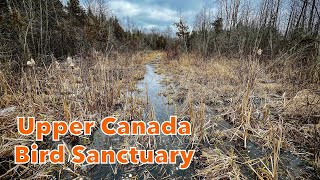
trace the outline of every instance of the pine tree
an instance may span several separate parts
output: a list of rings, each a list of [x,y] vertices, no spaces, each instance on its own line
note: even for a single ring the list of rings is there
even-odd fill
[[[126,34],[125,33],[125,32],[119,22],[119,21],[115,16],[112,20],[112,24],[114,29],[114,34],[116,38],[117,39],[121,41],[124,40]]]
[[[80,25],[84,23],[85,12],[84,11],[81,7],[79,0],[69,0],[67,5],[67,9],[69,14],[69,18],[71,18],[72,22],[76,24],[76,25]]]
[[[174,23],[174,24],[176,27],[178,31],[177,30],[176,34],[179,38],[184,39],[188,38],[190,34],[189,30],[188,32],[189,27],[186,25],[185,24],[182,20],[181,18],[179,21],[179,22]]]
[[[190,34],[189,29],[189,27],[184,23],[182,19],[180,19],[179,22],[174,23],[174,24],[176,27],[178,31],[177,30],[176,34],[179,38],[181,42],[182,41],[185,51],[187,51],[188,47],[187,46]]]

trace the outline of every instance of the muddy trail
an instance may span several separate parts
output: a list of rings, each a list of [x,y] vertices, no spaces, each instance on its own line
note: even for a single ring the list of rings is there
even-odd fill
[[[232,149],[235,153],[237,163],[240,167],[240,171],[243,176],[248,179],[257,179],[255,169],[262,169],[261,164],[271,169],[272,164],[264,164],[265,160],[270,158],[271,150],[262,148],[254,142],[249,140],[247,143],[247,148],[243,148],[243,143],[231,139],[225,138],[218,140],[220,143],[211,143],[211,140],[193,144],[190,140],[175,136],[157,136],[152,137],[138,136],[133,136],[129,138],[120,136],[107,136],[98,131],[94,134],[92,148],[99,150],[106,149],[111,149],[118,150],[134,146],[144,149],[164,149],[168,150],[175,149],[197,149],[193,164],[186,170],[179,170],[178,166],[182,159],[178,159],[177,165],[121,165],[117,164],[113,165],[101,165],[89,166],[83,165],[83,169],[87,172],[88,176],[98,179],[193,179],[205,179],[205,177],[198,174],[199,170],[205,167],[206,158],[201,157],[203,151],[210,149],[220,149],[225,152]],[[138,82],[136,91],[131,96],[135,98],[143,100],[142,116],[144,121],[155,119],[160,122],[168,120],[170,115],[176,115],[181,119],[189,119],[181,110],[184,103],[180,101],[173,104],[169,97],[164,95],[168,88],[163,81],[168,77],[155,71],[161,60],[160,56],[145,65],[146,71],[143,79]],[[307,173],[313,179],[319,178],[312,172],[312,168],[305,162],[290,152],[281,150],[279,156],[279,179],[303,179]],[[224,133],[233,133],[236,128],[233,124],[220,116],[214,106],[206,106],[206,118],[210,120],[215,126],[213,131]]]

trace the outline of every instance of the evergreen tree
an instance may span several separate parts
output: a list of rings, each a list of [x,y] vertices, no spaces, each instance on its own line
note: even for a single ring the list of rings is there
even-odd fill
[[[85,15],[84,11],[81,6],[79,0],[69,0],[67,6],[68,11],[69,15],[69,17],[75,25],[79,25],[79,26],[83,24],[84,22]]]

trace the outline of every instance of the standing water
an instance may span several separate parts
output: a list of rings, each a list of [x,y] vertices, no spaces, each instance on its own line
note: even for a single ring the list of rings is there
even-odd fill
[[[170,105],[168,105],[167,100],[167,98],[159,94],[163,91],[164,91],[164,87],[161,85],[161,81],[163,78],[162,76],[155,73],[155,68],[152,64],[147,64],[146,67],[146,73],[143,80],[138,83],[138,88],[143,92],[139,94],[143,95],[141,96],[146,96],[148,102],[147,102],[154,110],[155,116],[157,120],[161,122],[167,120],[168,120],[170,115],[174,115],[174,107]]]
[[[192,174],[194,174],[194,169],[192,165],[186,170],[179,170],[180,158],[178,158],[176,164],[166,165],[159,165],[155,164],[151,165],[131,165],[133,164],[123,165],[118,164],[114,165],[108,164],[84,167],[88,171],[88,175],[94,179],[191,179]],[[161,95],[165,88],[161,83],[164,77],[161,75],[155,73],[155,64],[146,64],[146,73],[143,80],[139,81],[137,86],[140,91],[134,96],[145,100],[147,105],[144,109],[143,117],[143,121],[156,120],[160,123],[169,120],[170,115],[175,115],[174,106],[168,104],[168,99],[164,96]],[[98,130],[94,135],[93,139],[92,148],[99,150],[115,149],[115,151],[137,145],[128,141],[123,137],[115,135],[116,136],[107,136]],[[147,147],[148,150],[152,149],[154,150],[163,149],[167,150],[182,149],[189,149],[188,143],[184,141],[182,137],[176,136],[169,136],[162,135],[158,136],[153,136],[154,138],[151,142],[151,147]],[[300,177],[305,170],[302,166],[303,162],[290,153],[280,152],[280,164],[285,167],[279,167],[295,177]],[[270,154],[270,152],[266,152],[259,148],[253,143],[249,141],[248,144],[248,149],[239,153],[243,156],[248,156],[249,159],[255,159]],[[242,169],[242,173],[248,177],[254,178],[255,177],[245,165]],[[232,125],[225,121],[223,121],[219,129],[224,130],[232,128]],[[279,174],[279,179],[287,179],[286,174]],[[225,142],[224,145],[232,147],[232,144]]]
[[[135,179],[171,179],[176,178],[189,179],[193,171],[191,167],[186,170],[179,170],[179,164],[183,161],[178,156],[176,164],[166,165],[160,165],[156,164],[150,165],[134,165],[130,164],[125,166],[124,169],[120,164],[114,165],[97,165],[89,170],[89,175],[95,179],[130,179],[132,176]],[[136,96],[147,101],[147,106],[143,115],[144,121],[155,120],[159,121],[160,125],[164,121],[168,121],[171,115],[174,115],[174,106],[168,104],[166,97],[160,94],[166,89],[161,83],[163,76],[155,73],[155,69],[154,64],[146,64],[146,73],[143,79],[138,84],[139,93]],[[166,151],[172,150],[183,149],[187,150],[188,144],[184,142],[183,138],[176,136],[167,136],[161,135],[159,136],[153,136],[154,139],[151,143],[152,147],[157,147],[151,150],[165,149]],[[121,144],[124,144],[124,138],[120,136],[107,136],[98,130],[94,135],[93,139],[92,148],[99,150],[112,148],[116,151],[122,149]],[[131,147],[134,144],[129,143]],[[150,114],[154,114],[151,117]]]

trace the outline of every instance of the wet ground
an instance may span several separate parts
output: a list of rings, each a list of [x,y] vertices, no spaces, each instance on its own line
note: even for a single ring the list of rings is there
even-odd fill
[[[84,167],[83,169],[87,170],[90,177],[97,179],[128,179],[132,178],[143,179],[172,179],[174,178],[179,179],[190,178],[193,173],[192,167],[187,170],[179,170],[178,167],[181,160],[179,157],[177,160],[177,164],[173,165],[127,165],[123,166],[119,165],[100,165]],[[146,104],[143,115],[143,120],[148,121],[154,118],[161,123],[161,122],[169,120],[170,115],[176,115],[174,106],[168,104],[167,97],[163,96],[162,93],[166,88],[160,83],[164,77],[156,73],[154,65],[155,62],[146,65],[146,73],[143,79],[137,84],[138,90],[134,95],[137,98],[143,99]],[[125,139],[120,136],[107,136],[98,131],[94,134],[92,148],[99,150],[106,149],[110,149],[119,150],[124,148],[121,145]],[[183,138],[175,136],[167,136],[162,135],[158,136],[153,136],[153,143],[156,142],[156,148],[153,150],[162,149],[168,150],[181,149],[188,149],[188,144]],[[126,143],[131,146],[135,146],[134,137]]]
[[[129,179],[133,178],[142,179],[189,179],[194,175],[195,171],[193,166],[186,170],[179,170],[178,168],[179,162],[175,165],[100,165],[84,167],[88,172],[88,175],[96,179]],[[162,93],[165,89],[161,82],[165,76],[155,73],[155,64],[159,61],[155,61],[146,65],[146,73],[143,79],[137,84],[138,92],[135,92],[135,96],[144,100],[146,103],[143,114],[143,120],[148,121],[154,118],[160,122],[168,120],[170,115],[177,115],[175,111],[176,107],[168,104],[168,98],[162,95]],[[308,173],[310,169],[304,162],[294,155],[289,152],[281,151],[279,164],[280,168],[279,179],[302,179],[303,174]],[[242,162],[263,157],[270,156],[271,152],[261,148],[251,141],[248,141],[247,149],[242,148],[234,142],[226,142],[219,145],[223,148],[234,148],[238,154]],[[124,138],[120,136],[106,136],[100,132],[96,132],[94,135],[92,147],[98,150],[105,149],[111,149],[118,150],[123,149]],[[175,136],[162,136],[153,137],[152,143],[156,143],[156,149],[164,149],[168,150],[173,149],[187,149],[190,147],[188,142]],[[224,120],[217,122],[217,130],[222,131],[232,129],[233,127],[230,123]],[[244,175],[249,179],[255,178],[253,171],[249,170],[248,166],[243,163],[241,170]],[[128,146],[135,146],[134,138],[124,143]],[[215,114],[210,114],[211,116],[215,116]]]

